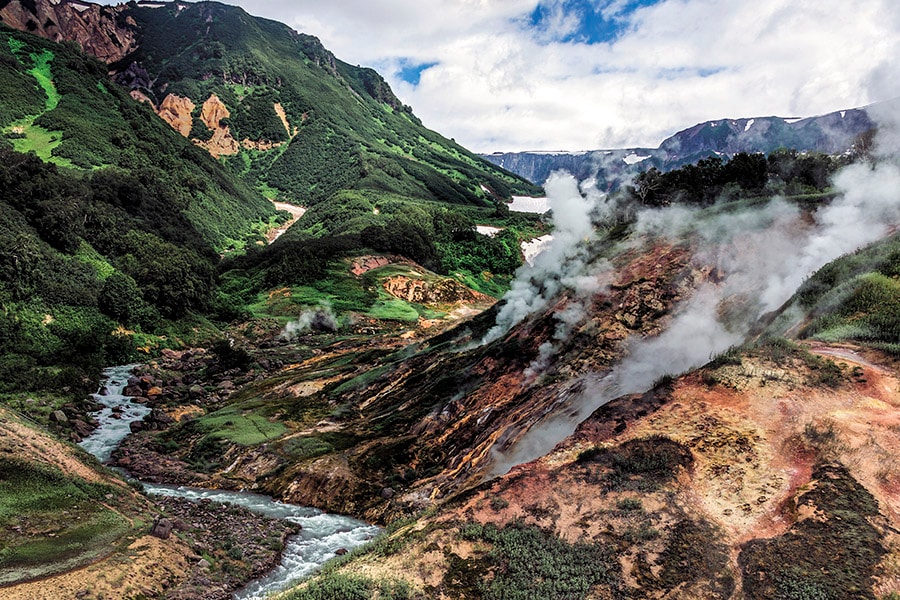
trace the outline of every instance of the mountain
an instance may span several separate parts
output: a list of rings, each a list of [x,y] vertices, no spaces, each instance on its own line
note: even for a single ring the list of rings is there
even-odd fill
[[[645,177],[637,188],[600,195],[564,175],[546,181],[550,220],[507,214],[504,198],[534,188],[423,128],[373,72],[341,63],[314,39],[224,5],[144,2],[103,9],[82,2],[7,0],[0,13],[17,27],[109,52],[104,64],[75,46],[3,26],[0,37],[0,595],[12,598],[120,597],[219,598],[271,566],[294,526],[277,525],[208,503],[155,503],[70,444],[91,432],[99,367],[140,360],[125,390],[147,408],[111,460],[146,481],[251,491],[371,520],[388,528],[373,544],[347,554],[287,594],[287,598],[891,598],[900,590],[898,428],[900,421],[900,248],[897,156],[871,151],[836,157],[789,152],[706,160]],[[698,128],[666,151],[685,159],[698,148],[755,129],[749,121]],[[267,197],[303,203],[309,211],[271,245],[261,235],[279,220]],[[552,240],[531,266],[520,269],[519,241],[552,231]],[[654,160],[630,150],[610,152],[611,170]]]
[[[226,161],[236,173],[268,195],[306,206],[322,202],[340,189],[364,189],[411,198],[485,207],[514,193],[539,193],[539,189],[483,160],[423,126],[375,71],[341,62],[316,39],[272,21],[251,16],[239,8],[213,2],[136,2],[109,8],[73,0],[59,2],[11,0],[0,11],[0,19],[10,25],[56,40],[71,40],[108,63],[119,81],[137,98],[147,101],[172,127]]]
[[[316,285],[312,306],[332,300],[347,310],[380,315],[399,313],[380,310],[386,300],[351,277],[341,260],[377,251],[399,254],[496,296],[520,263],[519,237],[530,235],[536,219],[505,215],[503,200],[512,193],[539,193],[530,183],[500,170],[426,128],[400,103],[377,72],[341,63],[314,38],[219,3],[134,3],[110,7],[75,1],[12,1],[2,3],[0,116],[6,184],[3,200],[10,208],[6,249],[19,247],[27,239],[34,261],[10,250],[4,280],[12,302],[42,301],[23,311],[31,325],[17,332],[14,339],[40,339],[42,314],[60,326],[70,320],[52,306],[92,306],[92,321],[79,323],[75,330],[115,330],[103,319],[144,330],[129,338],[145,348],[143,335],[156,336],[161,322],[193,314],[228,320],[242,315],[274,286]],[[290,232],[268,247],[261,234],[281,219],[265,196],[313,207]],[[67,345],[55,340],[23,354],[49,368]],[[14,351],[9,376],[26,386],[42,385],[20,368],[24,356]],[[503,226],[504,233],[493,238],[475,234],[475,221]],[[109,62],[105,65],[84,55],[68,39]],[[404,304],[402,315],[419,314]]]
[[[136,49],[136,27],[134,21],[124,15],[124,5],[108,6],[70,0],[50,2],[22,2],[8,1],[0,2],[0,20],[7,25],[21,31],[26,31],[56,42],[74,41],[87,53],[107,63],[121,59]]]
[[[582,180],[595,176],[602,188],[614,187],[630,181],[637,173],[654,167],[664,172],[714,155],[728,159],[738,153],[769,153],[782,148],[805,152],[819,152],[829,154],[838,154],[851,150],[858,137],[873,129],[874,123],[869,111],[884,111],[890,103],[880,103],[868,107],[838,111],[820,116],[805,118],[764,117],[714,120],[701,123],[677,133],[663,141],[658,148],[639,148],[574,152],[496,152],[482,157],[500,166],[537,183],[545,182],[552,172],[563,169]]]
[[[90,389],[102,363],[130,358],[137,344],[155,332],[163,335],[169,323],[196,313],[216,314],[215,270],[222,251],[255,243],[277,217],[273,205],[192,144],[108,79],[106,66],[69,45],[62,45],[1,26],[0,31],[0,177],[0,251],[3,348],[0,352],[0,390],[7,392]]]
[[[217,3],[131,3],[110,8],[71,0],[34,2],[12,0],[0,8],[0,19],[46,37],[75,40],[87,51],[109,43],[120,52],[105,51],[113,79],[152,109],[177,132],[211,154],[234,176],[267,198],[311,208],[279,242],[263,249],[239,240],[225,248],[247,254],[237,270],[253,276],[232,287],[244,296],[229,301],[235,307],[255,301],[249,297],[269,287],[304,284],[328,278],[329,264],[349,254],[361,255],[373,250],[401,255],[497,296],[520,262],[519,242],[534,229],[535,220],[509,216],[505,201],[513,194],[541,195],[540,188],[480,158],[422,125],[375,71],[341,62],[315,38],[269,20],[252,17],[239,8]],[[502,228],[505,233],[495,238],[475,235],[475,222]]]

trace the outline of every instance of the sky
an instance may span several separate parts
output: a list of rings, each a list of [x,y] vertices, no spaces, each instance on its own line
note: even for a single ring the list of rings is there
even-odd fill
[[[654,147],[671,134],[705,120],[762,116],[803,117],[856,107],[900,96],[900,2],[889,0],[469,0],[225,0],[243,6],[249,13],[282,21],[298,31],[317,36],[341,61],[376,68],[425,125],[477,152]]]

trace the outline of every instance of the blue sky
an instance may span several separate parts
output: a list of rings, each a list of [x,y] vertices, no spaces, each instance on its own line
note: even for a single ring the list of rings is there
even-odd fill
[[[476,151],[575,150],[656,145],[670,134],[704,120],[775,115],[789,117],[821,114],[900,96],[900,3],[892,0],[544,0],[239,0],[232,0],[252,13],[274,19],[317,37],[343,61],[375,67],[426,125]]]
[[[525,22],[526,30],[531,29],[539,38],[546,38],[548,42],[563,43],[595,44],[614,41],[627,30],[630,16],[639,8],[655,4],[660,0],[635,0],[618,4],[607,2],[593,2],[589,0],[563,0],[558,2],[546,1],[540,2],[534,9]]]

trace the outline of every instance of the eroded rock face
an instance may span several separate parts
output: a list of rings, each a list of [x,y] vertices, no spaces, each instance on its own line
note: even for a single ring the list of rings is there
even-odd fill
[[[164,99],[157,110],[157,114],[184,137],[188,137],[191,131],[192,125],[192,114],[196,105],[192,102],[190,98],[180,96],[173,94],[169,94]]]
[[[490,298],[471,289],[451,279],[446,279],[435,282],[429,282],[404,276],[396,276],[385,281],[384,286],[388,293],[400,299],[419,304],[432,305],[466,304],[480,302],[490,302]]]
[[[198,144],[208,150],[213,157],[233,155],[239,153],[239,144],[232,135],[230,129],[227,125],[222,125],[221,121],[231,115],[225,104],[213,93],[203,104],[200,117],[203,122],[213,133],[211,140]]]
[[[119,61],[137,48],[137,25],[131,17],[121,18],[121,14],[129,8],[125,5],[107,6],[71,1],[24,2],[20,0],[13,0],[0,9],[0,20],[11,27],[37,35],[56,42],[75,41],[86,52],[107,63]]]

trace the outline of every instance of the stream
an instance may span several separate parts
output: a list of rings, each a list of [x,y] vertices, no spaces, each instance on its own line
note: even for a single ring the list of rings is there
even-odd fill
[[[183,498],[193,501],[207,500],[241,506],[259,514],[287,520],[300,525],[303,530],[289,538],[278,566],[265,576],[249,583],[233,595],[236,600],[258,600],[287,588],[294,582],[314,572],[330,559],[335,557],[338,549],[351,549],[370,540],[380,531],[378,527],[347,517],[325,513],[316,509],[278,502],[267,496],[246,492],[224,491],[146,483],[141,482],[148,494]],[[105,407],[93,416],[100,422],[98,428],[81,442],[81,446],[104,463],[109,461],[112,453],[123,439],[130,434],[129,422],[143,419],[152,409],[122,394],[135,364],[107,368],[103,373],[105,380],[103,391],[92,396]]]

